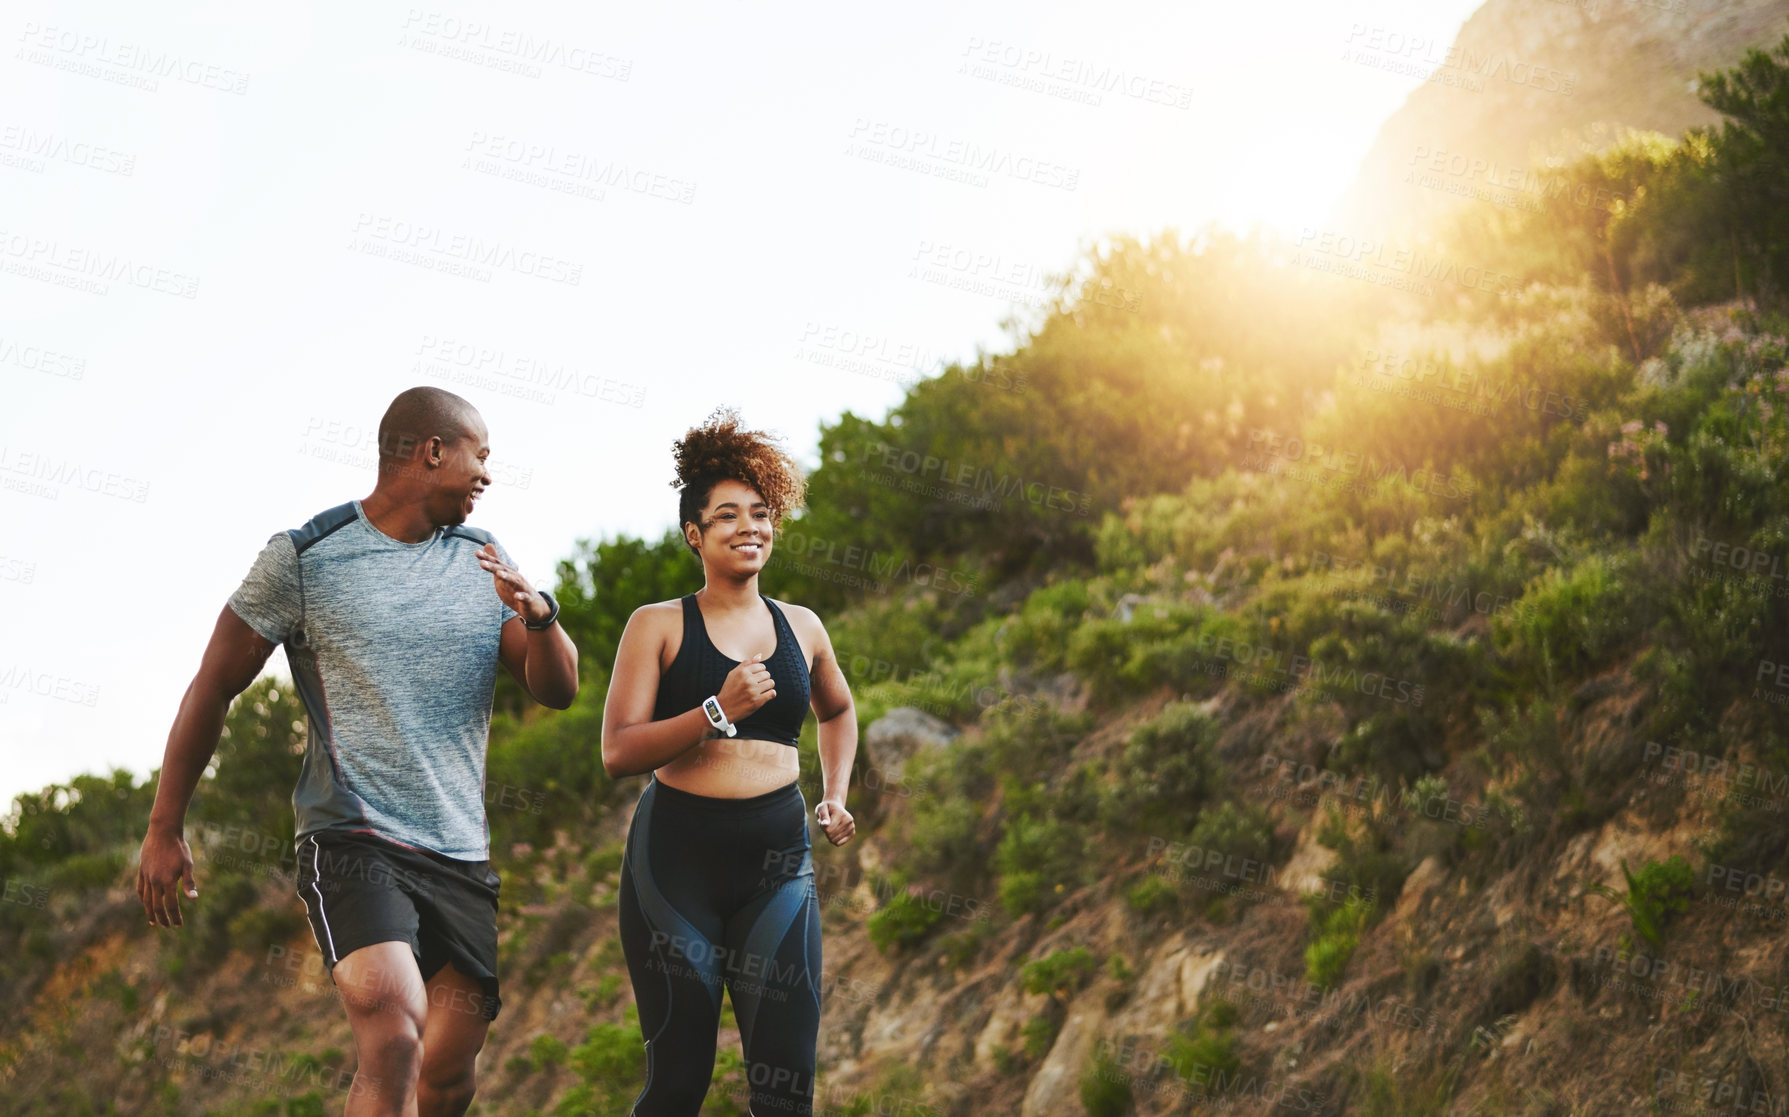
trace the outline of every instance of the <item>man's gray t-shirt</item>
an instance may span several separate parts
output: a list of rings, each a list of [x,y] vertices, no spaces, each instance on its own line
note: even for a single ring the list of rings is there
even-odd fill
[[[366,833],[461,860],[488,860],[489,833],[483,798],[486,748],[502,625],[517,614],[502,602],[475,553],[493,536],[463,524],[439,529],[425,542],[410,544],[389,537],[370,523],[355,500],[321,514],[300,528],[271,537],[228,605],[264,639],[283,645],[309,721],[308,742],[293,800],[299,841],[316,830]]]

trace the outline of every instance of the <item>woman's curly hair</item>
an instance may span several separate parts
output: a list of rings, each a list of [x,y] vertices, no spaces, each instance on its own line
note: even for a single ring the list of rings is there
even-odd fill
[[[739,480],[756,490],[769,507],[773,524],[780,526],[784,514],[802,506],[805,498],[805,481],[796,463],[778,446],[779,438],[766,432],[742,429],[739,413],[730,406],[717,407],[700,426],[690,428],[682,439],[672,443],[677,477],[669,484],[680,489],[679,524],[696,523],[700,531],[706,528],[700,515],[716,484],[726,480]]]

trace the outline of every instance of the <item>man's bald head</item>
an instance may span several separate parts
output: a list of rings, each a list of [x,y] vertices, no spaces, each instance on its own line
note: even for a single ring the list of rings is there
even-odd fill
[[[430,386],[418,386],[404,391],[394,398],[380,422],[378,433],[381,467],[407,463],[422,445],[438,436],[446,448],[483,427],[482,419],[471,402],[453,393]]]

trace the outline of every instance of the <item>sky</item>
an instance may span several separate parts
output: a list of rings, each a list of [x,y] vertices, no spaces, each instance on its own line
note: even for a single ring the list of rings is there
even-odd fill
[[[1450,40],[1479,0],[1294,1],[1257,5],[967,3],[904,5],[897,14],[833,4],[674,3],[611,9],[552,3],[81,4],[79,9],[26,0],[0,17],[0,634],[0,802],[84,772],[151,772],[222,605],[269,536],[372,489],[376,422],[397,391],[430,382],[468,397],[488,421],[497,483],[473,515],[540,585],[580,539],[661,534],[677,517],[670,445],[724,403],[813,468],[820,427],[847,411],[880,418],[914,378],[1012,344],[1004,319],[1035,314],[1049,281],[1108,235],[1259,225],[1291,234],[1324,220],[1379,128],[1422,78],[1344,58],[1363,41]]]

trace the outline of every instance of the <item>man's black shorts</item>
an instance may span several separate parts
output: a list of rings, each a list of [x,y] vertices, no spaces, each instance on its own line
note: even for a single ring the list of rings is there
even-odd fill
[[[304,836],[297,843],[297,892],[305,903],[312,931],[330,972],[341,958],[364,946],[391,940],[409,943],[425,983],[448,964],[480,983],[484,995],[470,1009],[493,1021],[499,1012],[496,912],[500,880],[487,861],[461,861],[368,835],[321,831]]]

